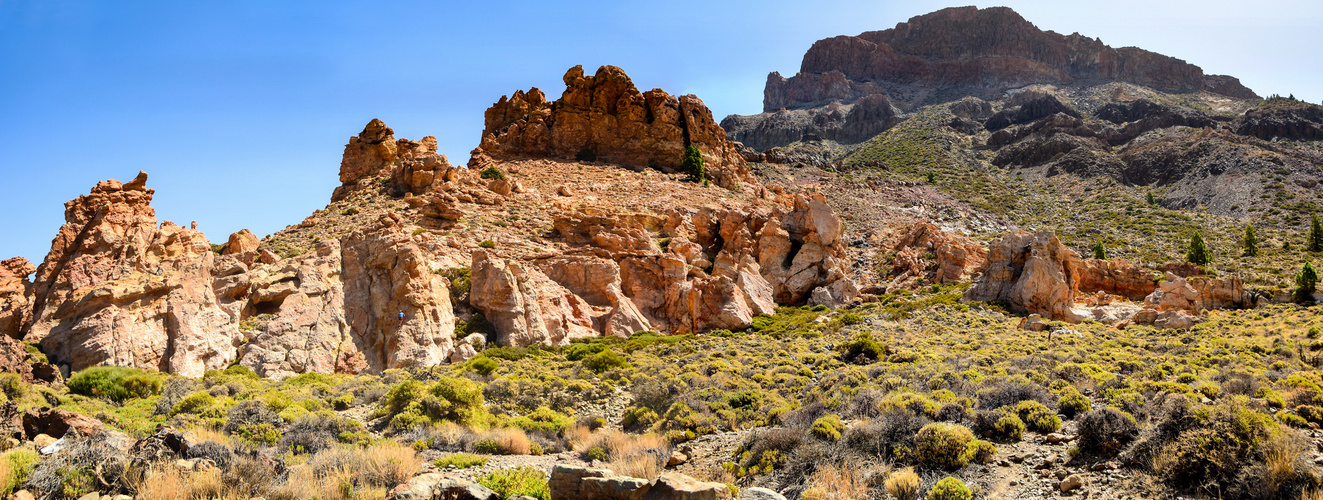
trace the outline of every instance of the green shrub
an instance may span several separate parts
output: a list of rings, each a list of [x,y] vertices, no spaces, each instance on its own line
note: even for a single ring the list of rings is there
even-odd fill
[[[641,406],[627,409],[622,419],[622,426],[628,429],[641,428],[646,428],[651,426],[659,420],[659,415],[653,410],[647,407]]]
[[[973,495],[966,485],[959,479],[952,477],[947,477],[938,481],[928,493],[927,500],[971,500]]]
[[[968,445],[967,454],[969,454],[972,460],[980,464],[987,464],[991,463],[997,452],[996,446],[990,442],[974,439]]]
[[[600,373],[604,372],[613,368],[625,368],[630,366],[628,362],[623,358],[610,349],[606,349],[583,360],[582,362],[584,367],[595,372]]]
[[[433,463],[437,468],[444,469],[449,466],[453,466],[458,469],[463,469],[485,465],[489,461],[488,457],[464,452],[459,452],[447,455],[437,459]]]
[[[70,392],[91,397],[96,397],[121,402],[131,398],[147,398],[160,392],[162,375],[128,367],[94,366],[81,371],[73,375],[67,383]]]
[[[472,446],[475,452],[489,455],[500,454],[504,454],[503,448],[497,440],[490,438],[485,438],[474,442]]]
[[[1186,261],[1199,265],[1206,265],[1211,259],[1211,253],[1205,244],[1200,232],[1196,231],[1193,235],[1189,244],[1186,256]]]
[[[862,332],[853,340],[840,345],[837,349],[843,361],[858,364],[870,364],[885,359],[891,352],[887,345],[874,341],[869,332]]]
[[[490,166],[480,171],[480,176],[482,179],[499,180],[505,180],[506,178],[505,174],[499,169],[493,166]]]
[[[1015,407],[1015,412],[1028,428],[1041,433],[1055,432],[1061,428],[1061,422],[1056,413],[1037,401],[1033,400],[1025,400],[1018,403]]]
[[[680,170],[687,175],[687,180],[694,182],[703,182],[706,180],[704,160],[700,151],[697,147],[691,144],[686,147]]]
[[[1295,408],[1296,414],[1310,422],[1317,423],[1323,425],[1323,408],[1311,405],[1300,405]]]
[[[543,406],[528,414],[510,419],[508,424],[526,431],[540,431],[550,433],[557,433],[569,428],[574,425],[574,419],[557,412],[546,406]]]
[[[997,435],[1010,440],[1019,441],[1022,437],[1025,427],[1024,423],[1017,415],[1006,414],[997,420],[994,425]]]
[[[389,418],[390,426],[396,429],[406,429],[433,422],[449,421],[468,426],[487,426],[490,422],[490,416],[483,406],[482,385],[468,379],[449,377],[439,377],[431,387],[417,380],[410,379],[393,386],[381,400],[382,407]]]
[[[494,241],[490,240],[484,240],[477,245],[483,248],[490,249],[494,249],[496,245]]]
[[[605,461],[607,457],[607,453],[602,447],[595,446],[588,449],[585,454],[585,459],[589,461],[597,460],[598,461]]]
[[[934,423],[924,426],[915,436],[915,447],[916,457],[920,463],[954,470],[965,466],[977,450],[970,450],[969,445],[973,438],[973,433],[967,428],[961,425],[946,423]]]
[[[4,482],[0,483],[0,496],[6,497],[15,491],[20,489],[26,484],[31,473],[41,459],[37,452],[31,449],[23,448],[15,448],[0,454],[0,459],[8,462],[9,476],[0,478]]]
[[[282,435],[272,424],[256,424],[254,425],[243,425],[238,428],[238,433],[240,437],[256,442],[272,445],[279,441]]]
[[[566,348],[566,359],[570,361],[580,361],[589,356],[599,353],[609,348],[604,343],[598,342],[593,342],[589,343],[585,342],[583,343],[573,343]]]
[[[840,439],[841,435],[841,430],[845,427],[838,415],[830,413],[817,419],[813,424],[811,429],[813,434],[818,437],[830,441],[836,441]]]
[[[1060,398],[1058,402],[1058,407],[1061,413],[1067,416],[1067,418],[1072,418],[1078,414],[1085,413],[1091,409],[1091,404],[1087,397],[1084,396],[1077,391],[1071,390]]]
[[[500,365],[495,361],[486,356],[477,356],[470,360],[468,364],[469,369],[483,376],[490,376]]]
[[[194,414],[202,416],[212,416],[211,414],[216,412],[215,404],[217,399],[207,392],[199,391],[187,396],[174,406],[171,411],[171,416],[182,414]],[[224,415],[222,414],[214,416],[218,417]]]
[[[21,374],[10,372],[5,373],[0,373],[0,393],[2,393],[11,400],[18,399],[23,394],[25,385],[22,381]]]

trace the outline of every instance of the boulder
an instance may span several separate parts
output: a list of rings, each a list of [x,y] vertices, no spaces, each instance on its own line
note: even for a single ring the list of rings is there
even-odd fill
[[[472,153],[471,167],[476,167],[491,159],[510,159],[520,157],[546,157],[568,159],[591,157],[599,161],[642,167],[652,165],[673,169],[679,169],[686,146],[695,145],[704,156],[707,175],[716,184],[733,190],[754,179],[734,143],[727,140],[725,132],[714,120],[710,110],[697,97],[690,95],[674,97],[659,89],[641,93],[622,69],[614,66],[601,66],[593,76],[585,76],[582,66],[575,66],[563,76],[566,88],[557,101],[548,102],[543,92],[536,88],[503,97],[485,112],[485,127],[480,145]]]
[[[786,500],[786,497],[770,489],[758,487],[754,487],[750,488],[744,488],[740,490],[740,500]]]
[[[260,241],[252,232],[247,229],[243,229],[230,235],[223,254],[227,255],[244,254],[257,251]]]
[[[418,475],[395,487],[386,498],[390,500],[501,500],[500,496],[495,492],[469,479],[450,474],[432,472]]]
[[[648,500],[716,500],[730,499],[731,495],[726,485],[722,483],[699,481],[691,477],[681,474],[668,472],[660,475],[655,481],[644,498]]]
[[[104,430],[104,424],[98,420],[58,408],[54,409],[44,407],[29,410],[22,415],[21,420],[24,434],[30,438],[43,434],[57,439],[63,437],[72,430],[81,436],[89,436]]]
[[[951,283],[965,280],[985,264],[988,251],[974,241],[959,235],[947,232],[928,222],[918,222],[903,234],[893,247],[897,254],[892,266],[892,274],[898,276],[892,283],[904,282],[911,277],[918,277],[941,283]],[[928,262],[920,257],[927,254],[931,254],[936,262]]]
[[[240,336],[233,319],[220,308],[212,287],[211,271],[215,256],[203,233],[165,221],[158,228],[154,210],[150,205],[154,191],[144,187],[148,175],[142,171],[134,181],[124,184],[113,180],[100,182],[90,193],[66,203],[65,222],[34,279],[33,323],[25,340],[39,343],[52,360],[75,371],[97,365],[135,366],[199,377],[207,370],[222,369],[232,363]]]
[[[1050,230],[1041,230],[1036,233],[1016,232],[1007,235],[991,246],[986,267],[963,296],[966,301],[1002,302],[1008,305],[1011,311],[1023,314],[1036,313],[1048,318],[1077,323],[1081,318],[1072,309],[1078,285],[1080,261],[1077,254],[1063,245]]]

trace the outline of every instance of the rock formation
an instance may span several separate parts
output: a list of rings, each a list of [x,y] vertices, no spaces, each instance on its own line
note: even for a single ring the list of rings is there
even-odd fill
[[[915,17],[891,29],[819,40],[804,55],[799,72],[788,79],[773,71],[766,82],[762,115],[728,117],[721,122],[731,138],[760,150],[812,138],[857,144],[895,123],[894,113],[876,111],[850,119],[840,111],[884,99],[906,113],[924,105],[958,100],[967,95],[990,100],[1002,98],[1006,92],[1037,84],[1062,86],[1113,81],[1145,86],[1168,92],[1208,92],[1238,99],[1257,99],[1257,95],[1230,76],[1205,75],[1202,69],[1181,60],[1132,47],[1114,48],[1077,33],[1066,36],[1039,29],[1007,7],[955,7]],[[1258,136],[1319,137],[1319,113],[1278,113],[1272,118],[1249,120],[1243,128]],[[1054,100],[1035,103],[1018,102],[987,120],[987,128],[994,131],[1015,123],[1026,123],[1059,112],[1080,115]]]
[[[128,184],[113,180],[99,182],[90,193],[66,203],[65,220],[34,280],[33,323],[24,340],[39,343],[52,360],[76,370],[100,364],[141,367],[200,377],[205,370],[223,368],[233,362],[239,335],[232,318],[220,308],[212,288],[211,268],[215,256],[202,232],[163,221],[159,228],[150,202],[154,192],[144,186],[148,175],[144,171]]]
[[[26,329],[31,320],[30,283],[27,278],[35,271],[35,267],[23,257],[15,257],[0,262],[0,336],[19,338]]]
[[[721,500],[730,498],[730,490],[722,483],[699,481],[683,474],[668,471],[652,481],[619,475],[610,470],[581,467],[558,464],[553,469],[550,475],[548,487],[551,500],[616,500],[639,499],[676,500]]]
[[[426,173],[446,164],[445,157],[436,154],[437,144],[434,136],[426,136],[420,142],[406,139],[395,139],[393,130],[378,119],[372,119],[359,135],[351,138],[345,148],[340,169],[341,186],[336,189],[332,196],[333,201],[343,199],[352,191],[361,187],[364,182],[397,172],[398,187],[407,192],[424,192],[431,181]]]
[[[726,133],[714,120],[709,109],[694,95],[674,97],[657,88],[641,94],[623,70],[614,66],[602,66],[594,76],[585,76],[582,66],[576,66],[563,75],[566,89],[555,102],[547,102],[544,93],[536,88],[504,96],[486,111],[482,143],[473,151],[470,166],[482,164],[485,158],[504,159],[523,157],[545,157],[565,159],[586,158],[632,166],[657,166],[673,169],[679,168],[687,145],[695,145],[704,155],[708,177],[720,186],[735,189],[752,178],[737,147],[726,139]]]
[[[0,373],[18,373],[23,384],[43,384],[61,381],[61,376],[57,368],[43,361],[28,351],[27,347],[24,343],[9,336],[0,336]]]
[[[1151,272],[1146,269],[1133,266],[1128,261],[1118,260],[1085,259],[1079,267],[1079,275],[1078,291],[1082,293],[1103,292],[1124,297],[1130,300],[1141,301],[1157,288]]]
[[[1177,59],[1131,47],[1116,49],[1077,33],[1067,36],[1039,29],[1007,7],[954,7],[915,17],[888,30],[829,38],[816,42],[804,56],[799,75],[780,82],[770,77],[764,105],[764,112],[822,99],[802,89],[824,87],[817,76],[839,70],[849,83],[825,86],[832,91],[862,87],[861,81],[883,86],[918,84],[926,88],[963,87],[986,89],[995,93],[1033,83],[1065,84],[1085,80],[1122,81],[1176,92],[1207,91],[1237,98],[1258,97],[1232,77],[1205,75],[1200,68]]]
[[[908,282],[913,276],[939,283],[951,283],[965,280],[985,264],[987,257],[987,250],[975,242],[961,236],[944,231],[931,223],[923,222],[914,224],[892,247],[896,253],[892,265],[891,273],[897,277],[892,280],[893,285]]]
[[[1002,302],[1012,311],[1018,313],[1036,313],[1048,318],[1077,323],[1081,318],[1072,309],[1080,277],[1080,260],[1076,253],[1063,245],[1051,231],[1041,230],[1035,233],[1015,232],[1007,235],[990,247],[986,267],[965,294],[964,301]]]

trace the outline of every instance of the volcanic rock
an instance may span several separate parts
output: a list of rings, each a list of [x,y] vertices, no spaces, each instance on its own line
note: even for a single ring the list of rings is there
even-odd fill
[[[233,362],[239,333],[230,316],[220,309],[211,285],[211,270],[215,255],[202,232],[165,221],[157,228],[154,209],[149,205],[154,192],[144,187],[148,175],[142,171],[134,181],[125,184],[112,180],[101,182],[88,194],[66,203],[66,218],[34,280],[33,325],[24,340],[39,343],[52,360],[75,371],[101,364],[157,369],[197,377],[207,370],[223,368]]]
[[[1017,313],[1036,313],[1048,318],[1077,323],[1081,318],[1071,309],[1078,289],[1080,260],[1076,253],[1063,245],[1050,230],[1041,230],[1036,233],[1013,232],[992,245],[987,258],[987,265],[964,295],[965,301],[1001,302],[1008,305],[1010,310]]]
[[[1123,260],[1085,259],[1079,267],[1079,278],[1078,291],[1082,293],[1103,292],[1120,296],[1137,301],[1142,300],[1157,288],[1152,273],[1143,268],[1134,266]]]
[[[581,158],[640,167],[653,165],[673,169],[679,169],[687,146],[694,145],[703,153],[708,177],[721,186],[732,190],[753,179],[738,148],[726,138],[726,133],[714,120],[709,109],[697,97],[690,95],[675,97],[657,88],[641,94],[623,70],[614,66],[602,66],[594,76],[585,76],[582,66],[575,66],[564,75],[566,89],[559,100],[547,102],[544,93],[536,88],[504,96],[486,111],[482,143],[472,153],[471,168],[483,164],[486,158],[507,159],[520,157]]]
[[[246,228],[231,234],[229,238],[223,254],[226,255],[243,254],[251,252],[256,252],[260,244],[260,240]]]
[[[8,336],[0,336],[0,373],[15,373],[19,374],[24,384],[47,384],[60,381],[61,377],[58,369],[50,364],[40,361],[28,351],[25,343]]]
[[[985,264],[988,251],[977,243],[962,236],[947,232],[930,223],[920,222],[910,228],[892,248],[897,252],[892,265],[892,274],[899,276],[892,283],[900,283],[912,276],[917,276],[941,283],[950,283],[964,280]],[[936,262],[924,261],[923,255],[932,255]]]
[[[31,320],[31,299],[30,294],[31,284],[27,278],[35,271],[35,267],[23,257],[15,257],[0,262],[0,336],[18,338],[26,329]]]
[[[332,196],[332,201],[343,199],[367,181],[392,174],[391,168],[398,163],[397,187],[409,192],[420,192],[429,184],[426,174],[415,174],[415,172],[430,172],[446,162],[443,157],[415,162],[407,162],[412,159],[436,155],[436,139],[432,136],[425,137],[421,142],[404,139],[395,139],[393,130],[378,119],[372,119],[359,135],[351,138],[344,151],[340,171],[341,186],[336,188]],[[413,190],[413,186],[422,186],[418,191]]]

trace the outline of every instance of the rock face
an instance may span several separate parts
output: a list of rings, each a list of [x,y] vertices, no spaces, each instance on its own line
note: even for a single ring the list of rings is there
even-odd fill
[[[1001,98],[1006,92],[1037,84],[1061,86],[1116,81],[1172,92],[1208,92],[1238,99],[1257,99],[1257,95],[1230,76],[1205,75],[1202,69],[1184,61],[1132,47],[1115,48],[1077,33],[1065,36],[1038,28],[1007,7],[955,7],[915,17],[888,30],[867,32],[854,36],[838,36],[817,41],[805,54],[799,72],[788,79],[773,71],[767,78],[762,115],[728,117],[721,122],[731,138],[760,150],[812,138],[829,139],[847,143],[861,142],[895,123],[894,114],[878,112],[876,105],[867,105],[875,111],[852,118],[839,110],[875,102],[882,96],[899,110],[909,112],[920,106],[958,100],[967,95],[989,100]],[[1316,138],[1322,129],[1318,112],[1291,112],[1245,121],[1246,133],[1266,138],[1273,136]],[[987,120],[987,128],[995,131],[1015,123],[1025,123],[1061,112],[1079,117],[1078,113],[1053,101],[1015,104],[1016,108],[1003,110]]]
[[[332,197],[333,201],[343,199],[356,189],[361,188],[363,183],[384,175],[391,175],[393,170],[399,172],[397,176],[401,182],[397,186],[413,188],[417,184],[419,190],[403,189],[407,192],[424,192],[430,180],[425,172],[429,172],[446,163],[444,156],[436,155],[437,145],[435,136],[428,136],[419,141],[404,139],[395,139],[393,130],[378,119],[373,119],[359,135],[351,138],[345,148],[340,169],[341,186],[336,189]],[[408,160],[419,159],[415,163]]]
[[[675,473],[663,473],[654,481],[618,475],[607,469],[595,469],[557,464],[553,469],[548,483],[551,500],[636,500],[640,499],[657,500],[722,500],[731,498],[729,490],[721,483],[699,481],[686,475]]]
[[[16,257],[0,262],[0,336],[18,338],[26,329],[31,320],[30,282],[27,277],[35,271],[35,267],[23,257]]]
[[[897,276],[892,281],[893,285],[907,282],[914,277],[925,279],[940,283],[950,283],[965,280],[985,264],[988,252],[976,242],[955,234],[944,231],[930,223],[922,222],[916,224],[903,234],[893,248],[896,252],[892,265],[892,274]]]
[[[429,366],[444,363],[454,351],[454,320],[447,279],[432,272],[434,261],[396,219],[387,218],[373,226],[361,229],[339,241],[323,241],[313,252],[270,265],[259,264],[246,271],[241,263],[232,261],[220,267],[216,285],[233,315],[248,318],[270,315],[263,325],[245,333],[251,339],[239,352],[239,363],[268,378],[284,378],[302,373],[378,373],[384,369]]]
[[[1041,230],[1036,233],[1016,232],[1007,235],[992,246],[988,254],[987,266],[966,292],[964,301],[996,301],[1006,303],[1011,311],[1019,313],[1035,313],[1053,319],[1077,323],[1081,318],[1071,309],[1078,289],[1080,260],[1076,253],[1063,245],[1051,231]]]
[[[47,363],[39,361],[33,354],[29,353],[25,344],[13,338],[6,336],[0,336],[0,373],[15,373],[19,374],[24,384],[41,384],[57,382],[61,379],[58,369]]]
[[[200,377],[205,370],[223,368],[232,362],[240,335],[230,316],[220,309],[212,288],[211,269],[215,257],[203,233],[165,221],[158,229],[153,208],[149,205],[154,191],[145,188],[146,172],[127,184],[112,180],[101,182],[88,194],[66,203],[66,222],[53,241],[51,250],[37,272],[34,284],[33,323],[24,340],[39,343],[53,361],[77,370],[101,364],[148,368]]]
[[[1085,259],[1079,267],[1079,278],[1078,291],[1084,293],[1103,292],[1120,296],[1137,301],[1142,300],[1157,288],[1152,273],[1145,269],[1133,266],[1125,260],[1111,260]]]
[[[825,39],[816,42],[804,57],[799,74],[820,75],[839,70],[849,82],[868,82],[881,85],[916,84],[931,88],[968,87],[1001,91],[1034,83],[1066,84],[1082,80],[1114,80],[1179,92],[1203,90],[1237,98],[1257,98],[1255,94],[1231,77],[1205,75],[1200,68],[1180,60],[1132,47],[1114,49],[1101,41],[1076,34],[1065,36],[1039,29],[1008,8],[954,7],[915,17],[888,30]],[[783,95],[803,99],[799,75],[779,83],[769,79],[763,111],[794,107],[803,100],[773,99]],[[817,78],[805,78],[804,87],[822,87]],[[826,87],[835,90],[863,86],[838,84]]]
[[[674,210],[668,215],[567,213],[556,216],[554,226],[562,240],[573,246],[568,255],[541,260],[536,266],[475,251],[473,255],[470,303],[491,321],[501,345],[560,344],[576,337],[603,335],[625,336],[644,329],[675,333],[747,328],[756,314],[774,314],[776,303],[797,304],[818,296],[820,301],[840,304],[852,300],[857,292],[844,270],[845,254],[841,223],[819,194],[790,196],[786,202],[751,212],[708,208]],[[668,239],[664,252],[652,234]]]
[[[482,164],[486,158],[546,157],[568,159],[592,157],[599,161],[642,167],[653,165],[674,169],[679,168],[687,145],[697,146],[704,156],[708,176],[719,186],[734,189],[752,178],[736,146],[726,139],[726,133],[714,120],[709,109],[694,95],[674,97],[657,88],[641,94],[623,70],[614,66],[601,66],[594,76],[586,76],[581,65],[568,70],[563,79],[567,87],[560,99],[549,103],[541,90],[517,91],[509,97],[504,96],[485,113],[485,128],[481,144],[473,152],[472,166]]]

